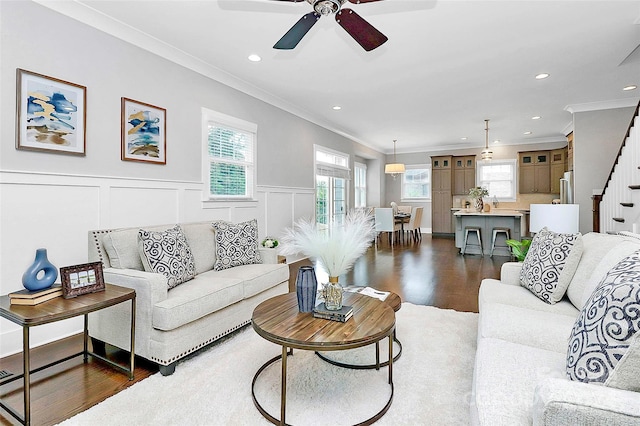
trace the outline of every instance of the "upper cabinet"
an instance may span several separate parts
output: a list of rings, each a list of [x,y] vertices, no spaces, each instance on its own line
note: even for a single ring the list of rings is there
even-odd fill
[[[456,156],[452,158],[453,164],[453,195],[468,195],[470,188],[475,187],[476,171],[476,156]]]
[[[560,180],[567,169],[567,148],[538,151],[519,152],[519,191],[522,194],[537,193],[551,193],[556,194],[560,192]]]
[[[436,157],[432,157],[432,191],[452,191],[452,156],[438,156]]]
[[[550,176],[550,151],[529,151],[529,152],[519,152],[519,191],[521,194],[530,193],[551,193]]]

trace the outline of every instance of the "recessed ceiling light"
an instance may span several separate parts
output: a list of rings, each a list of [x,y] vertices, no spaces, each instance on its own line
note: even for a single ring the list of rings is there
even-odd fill
[[[259,55],[255,54],[252,54],[248,56],[248,60],[252,62],[257,62],[261,61],[261,57]]]
[[[537,120],[541,119],[541,116],[534,116],[533,115],[532,120]]]
[[[336,110],[341,110],[342,108],[341,106],[335,105],[337,106],[333,106],[332,109],[338,111]]]
[[[461,140],[465,141],[466,140],[469,138],[465,137],[461,137]]]
[[[526,131],[525,130],[524,135],[530,135],[533,133],[530,131]]]
[[[635,85],[628,85],[623,88],[623,91],[629,91],[634,90],[638,87]]]
[[[494,144],[496,144],[500,143],[500,140],[494,140]]]
[[[539,80],[541,79],[545,79],[549,77],[551,75],[547,73],[540,73],[535,76],[535,78]]]

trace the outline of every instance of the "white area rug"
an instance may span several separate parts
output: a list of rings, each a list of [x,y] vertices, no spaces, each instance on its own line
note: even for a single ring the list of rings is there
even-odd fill
[[[262,339],[249,327],[230,339],[178,365],[174,374],[167,377],[157,374],[125,390],[84,412],[62,423],[66,426],[74,425],[270,425],[256,409],[251,399],[251,383],[256,370],[268,360],[281,353],[281,347]],[[404,303],[397,314],[397,335],[403,346],[402,357],[394,364],[393,373],[395,392],[393,402],[388,412],[375,424],[386,425],[469,425],[469,405],[476,345],[477,315]],[[329,365],[311,352],[296,350],[292,357],[288,357],[287,422],[296,425],[332,425],[353,424],[366,419],[381,409],[388,399],[391,387],[387,384],[388,370],[352,370]],[[279,418],[280,366],[278,361],[262,373],[256,386],[256,397],[272,415]],[[363,363],[375,360],[374,348],[370,346],[351,351],[331,353],[331,357]],[[386,361],[388,349],[386,338],[381,344],[381,359]]]

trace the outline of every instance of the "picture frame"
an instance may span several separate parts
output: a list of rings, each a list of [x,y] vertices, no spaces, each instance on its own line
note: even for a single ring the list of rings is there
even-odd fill
[[[92,293],[105,290],[105,286],[103,274],[103,266],[102,262],[93,262],[84,264],[69,266],[60,268],[60,273],[62,284],[63,297],[66,299],[76,297],[83,294]]]
[[[121,160],[143,162],[159,164],[166,164],[166,109],[146,103],[122,97],[121,102]]]
[[[86,87],[56,78],[17,68],[16,88],[17,92],[16,133],[16,149],[85,156],[86,152]]]

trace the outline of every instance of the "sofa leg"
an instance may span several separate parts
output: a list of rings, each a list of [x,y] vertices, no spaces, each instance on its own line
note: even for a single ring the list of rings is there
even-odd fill
[[[162,376],[167,376],[172,375],[175,371],[177,361],[167,365],[159,365],[159,370]]]
[[[106,356],[106,343],[93,337],[91,337],[91,341],[92,347],[93,352],[97,354],[97,355]]]

